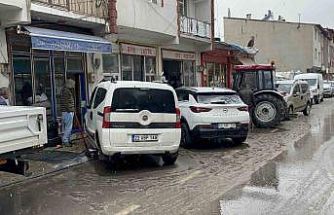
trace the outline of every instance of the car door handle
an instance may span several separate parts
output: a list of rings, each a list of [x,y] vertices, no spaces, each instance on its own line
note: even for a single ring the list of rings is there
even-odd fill
[[[91,110],[90,114],[90,118],[92,121],[93,117],[93,112]]]
[[[97,112],[98,115],[102,117],[105,115],[101,112]]]

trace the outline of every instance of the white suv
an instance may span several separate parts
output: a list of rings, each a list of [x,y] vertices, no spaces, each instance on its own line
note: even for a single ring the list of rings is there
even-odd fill
[[[165,164],[173,164],[177,158],[181,135],[180,111],[178,105],[176,94],[173,88],[165,84],[141,82],[129,81],[116,81],[118,82],[105,81],[97,85],[92,94],[91,101],[87,108],[87,112],[85,116],[86,130],[91,140],[93,148],[97,151],[100,157],[107,158],[111,161],[119,157],[119,155],[134,154],[157,154],[161,155]]]
[[[235,144],[240,144],[246,140],[248,133],[248,128],[250,120],[248,109],[248,105],[244,104],[238,94],[233,90],[221,88],[210,88],[201,87],[197,88],[180,88],[175,90],[178,96],[181,113],[182,130],[181,145],[188,148],[193,142],[202,139],[220,139],[231,138]]]

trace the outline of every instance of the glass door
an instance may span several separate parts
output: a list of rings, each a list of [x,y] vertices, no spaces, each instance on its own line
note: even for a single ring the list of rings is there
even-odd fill
[[[32,76],[31,71],[31,65],[30,56],[20,55],[13,55],[13,67],[14,71],[15,93],[15,104],[19,106],[23,105],[24,106],[29,106],[32,104],[33,100]]]

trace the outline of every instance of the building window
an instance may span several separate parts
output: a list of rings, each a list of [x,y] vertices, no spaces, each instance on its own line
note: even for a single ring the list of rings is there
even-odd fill
[[[119,55],[117,54],[103,54],[103,72],[105,76],[110,76],[108,75],[115,76],[117,80],[118,77],[119,75],[119,61],[118,59]]]
[[[188,5],[187,1],[189,0],[179,0],[179,12],[181,16],[188,16]]]
[[[155,80],[156,74],[156,61],[155,57],[145,56],[131,55],[127,55],[123,54],[122,57],[122,80],[126,80],[143,81],[151,82]]]

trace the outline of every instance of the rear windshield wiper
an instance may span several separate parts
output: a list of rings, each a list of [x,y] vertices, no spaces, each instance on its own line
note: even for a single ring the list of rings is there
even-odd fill
[[[223,100],[219,101],[215,101],[209,102],[212,104],[227,104],[227,102]]]

